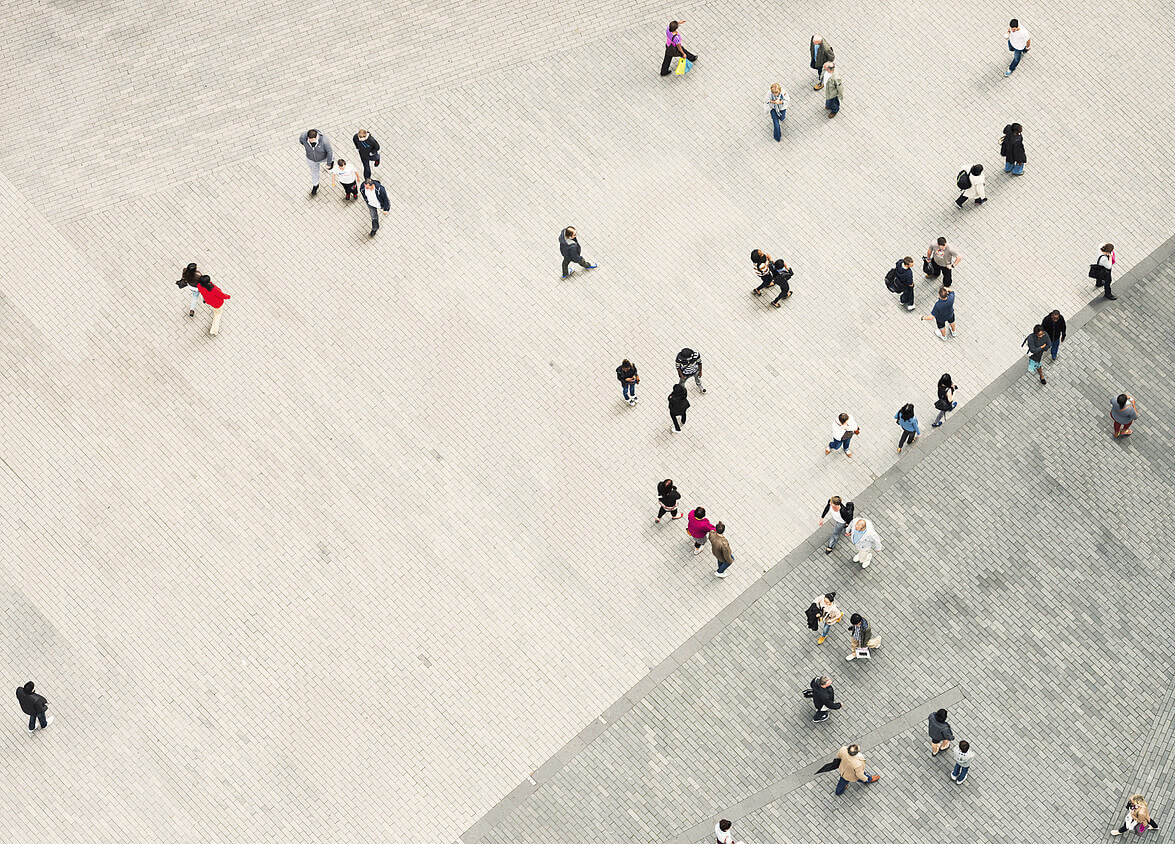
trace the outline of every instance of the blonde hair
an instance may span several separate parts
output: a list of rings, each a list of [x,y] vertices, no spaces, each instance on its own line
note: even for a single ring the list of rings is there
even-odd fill
[[[770,86],[770,90],[772,94],[777,94],[781,93],[781,87],[779,83],[774,83]]]
[[[1148,808],[1145,800],[1140,793],[1131,796],[1130,801],[1136,806],[1131,814],[1136,822],[1150,825],[1150,817]]]

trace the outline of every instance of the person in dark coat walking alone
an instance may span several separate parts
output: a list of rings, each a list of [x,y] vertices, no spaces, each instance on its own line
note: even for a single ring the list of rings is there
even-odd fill
[[[22,711],[29,716],[28,728],[30,732],[36,730],[39,724],[40,728],[45,729],[53,720],[53,716],[45,716],[48,705],[46,698],[34,691],[35,685],[33,681],[29,681],[23,686],[16,688],[16,696]]]
[[[372,177],[372,168],[380,165],[380,146],[377,140],[364,129],[360,129],[353,139],[353,143],[358,151],[363,164],[364,181]]]
[[[598,264],[590,263],[583,258],[581,248],[577,238],[577,230],[573,227],[569,226],[562,231],[559,237],[559,244],[562,257],[562,278],[567,279],[572,274],[568,267],[572,263],[576,263],[587,269],[597,268]]]
[[[1041,321],[1050,342],[1050,353],[1052,362],[1057,360],[1060,344],[1067,338],[1066,324],[1065,320],[1058,310],[1054,310]]]
[[[378,180],[368,178],[363,182],[362,195],[368,208],[371,222],[371,229],[368,237],[374,237],[377,233],[380,226],[379,218],[381,213],[385,215],[390,211],[390,201],[386,189]]]
[[[1036,373],[1042,386],[1048,384],[1043,373],[1042,361],[1043,355],[1049,347],[1050,342],[1042,325],[1038,324],[1034,326],[1033,333],[1027,336],[1022,343],[1022,347],[1028,346],[1029,373]]]
[[[658,484],[657,488],[659,511],[654,523],[660,523],[663,516],[669,513],[673,521],[684,517],[678,510],[678,502],[681,496],[672,479],[666,479]]]
[[[816,711],[812,720],[816,722],[822,722],[828,719],[831,711],[841,708],[842,704],[836,701],[831,679],[827,676],[813,678],[810,684],[812,701]]]
[[[631,407],[637,403],[636,387],[640,380],[636,367],[628,359],[624,359],[616,369],[617,378],[621,384],[624,399]]]
[[[1022,126],[1018,122],[1004,126],[1004,134],[1001,140],[1000,153],[1005,159],[1005,172],[1010,172],[1014,175],[1022,175],[1026,159],[1022,135]]]
[[[934,405],[939,412],[931,427],[940,427],[945,419],[947,413],[956,408],[958,403],[953,397],[954,393],[958,389],[949,373],[944,373],[940,378],[937,385],[938,397]]]
[[[680,432],[686,420],[686,413],[690,405],[686,388],[680,384],[673,386],[671,393],[668,398],[668,406],[675,432]]]
[[[914,302],[914,282],[912,269],[914,262],[913,256],[907,256],[895,262],[894,270],[892,275],[893,279],[891,291],[899,296],[900,303],[905,306],[908,311],[913,311],[915,307]]]

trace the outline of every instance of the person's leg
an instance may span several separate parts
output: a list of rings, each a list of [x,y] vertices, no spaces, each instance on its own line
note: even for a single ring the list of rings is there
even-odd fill
[[[668,512],[663,505],[659,506],[659,510],[656,519],[659,522],[663,516]]]
[[[29,716],[28,731],[34,731],[37,727],[37,716],[34,714]]]
[[[955,204],[960,207],[964,205],[968,198],[965,192],[964,192],[955,200]]]
[[[1012,48],[1009,41],[1009,49],[1015,54],[1008,70],[1008,74],[1014,72],[1020,61],[1022,56],[1022,51]]]
[[[629,382],[622,382],[622,394],[625,400],[630,402],[635,392],[635,385]]]
[[[706,389],[702,383],[699,372],[693,376],[695,382],[701,393],[706,393]]]
[[[1056,359],[1058,354],[1060,343],[1060,337],[1052,339],[1050,350],[1051,358],[1054,362]]]
[[[776,297],[771,304],[776,307],[779,307],[781,301],[789,297],[791,293],[789,282],[781,278],[777,281],[778,287],[778,292]]]
[[[927,276],[932,279],[936,279],[942,274],[942,267],[932,260],[929,262],[930,272]]]
[[[679,54],[675,48],[667,45],[665,49],[664,57],[660,72],[660,76],[665,76],[670,74],[670,65],[673,58]]]
[[[209,332],[209,336],[215,336],[218,334],[221,315],[223,306],[220,308],[213,308],[213,317],[211,326]]]
[[[829,110],[830,114],[836,114],[840,108],[839,97],[834,97],[826,101],[826,108]]]
[[[363,172],[364,180],[371,178],[372,174],[371,164],[371,160],[368,158],[362,158],[363,166]]]
[[[830,628],[830,624],[827,622],[823,622],[819,630],[818,635],[818,639],[822,642],[827,636],[829,632]]]
[[[48,727],[48,723],[45,711],[34,716],[38,719],[40,727],[43,729]]]
[[[1010,159],[1006,159],[1005,163],[1004,172],[1012,172],[1013,165]]]
[[[932,427],[937,427],[941,426],[943,422],[948,411],[946,410],[939,410],[939,411],[933,423],[932,422]]]
[[[1124,436],[1132,434],[1131,427],[1133,422],[1131,421],[1122,426],[1122,430],[1121,435]]]
[[[717,568],[717,574],[724,574],[728,568],[732,565],[732,562],[721,562]]]
[[[201,297],[197,288],[193,287],[191,289],[189,305],[190,316],[193,316],[196,307],[201,301]]]
[[[562,263],[562,274],[563,278],[567,278],[569,274],[569,267],[572,259],[568,257],[564,257]]]
[[[966,778],[968,774],[969,770],[969,766],[961,767],[957,765],[955,766],[958,771],[957,778],[957,782],[962,783]]]
[[[376,207],[369,205],[368,206],[371,222],[371,234],[373,235],[379,230],[379,213]]]
[[[686,59],[691,62],[696,62],[698,58],[698,54],[694,54],[687,50],[685,50],[686,55]]]
[[[759,295],[761,291],[767,289],[775,283],[773,276],[769,274],[761,277],[761,282],[753,291],[754,294]]]
[[[844,532],[844,524],[837,522],[835,522],[826,544],[828,549],[830,550],[834,549],[842,537]]]
[[[1111,289],[1112,275],[1106,274],[1104,286],[1104,297],[1108,299],[1115,299],[1116,297],[1112,294]]]
[[[1113,426],[1114,430],[1114,436],[1117,437],[1120,435],[1121,430],[1123,426],[1115,421],[1112,421]]]
[[[900,452],[905,445],[913,440],[914,436],[913,432],[903,429],[898,444],[898,451]]]
[[[836,787],[835,794],[839,796],[843,794],[848,784],[848,781],[842,777],[839,777],[838,783]]]
[[[950,266],[940,268],[943,279],[943,286],[952,287],[952,282],[953,270]]]
[[[672,419],[675,431],[681,431],[681,426],[679,423],[679,417],[675,414],[671,413],[671,419]],[[681,421],[684,422],[684,418],[681,418]]]
[[[852,457],[851,448],[851,441],[853,434],[849,433],[841,442],[846,457]]]
[[[311,160],[308,157],[306,160],[310,174],[312,189],[316,190],[319,186],[320,182],[320,178],[319,174],[321,162]]]
[[[913,287],[908,287],[900,290],[899,302],[908,308],[914,305]]]
[[[866,548],[860,550],[858,555],[859,561],[862,567],[867,567],[871,563],[874,552],[872,548]]]
[[[776,142],[781,141],[781,131],[779,113],[773,109],[771,111],[771,116],[773,124],[773,137]]]
[[[1012,172],[1013,175],[1019,175],[1023,174],[1024,165],[1021,161],[1013,165]]]

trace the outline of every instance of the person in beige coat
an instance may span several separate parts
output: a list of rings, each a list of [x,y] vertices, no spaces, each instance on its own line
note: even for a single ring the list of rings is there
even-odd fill
[[[836,70],[835,62],[829,61],[824,66],[823,82],[822,86],[825,92],[826,104],[826,110],[828,110],[828,118],[833,118],[840,110],[844,87],[840,74]]]
[[[711,549],[718,563],[718,567],[714,575],[720,578],[728,577],[728,569],[732,563],[732,557],[729,543],[724,535],[725,527],[724,523],[720,521],[715,526],[714,530],[710,535]]]
[[[835,757],[840,761],[838,769],[840,778],[835,792],[838,796],[843,794],[849,782],[859,782],[870,785],[880,779],[879,775],[871,774],[865,770],[865,758],[860,753],[858,745],[853,744],[846,746],[842,746]]]

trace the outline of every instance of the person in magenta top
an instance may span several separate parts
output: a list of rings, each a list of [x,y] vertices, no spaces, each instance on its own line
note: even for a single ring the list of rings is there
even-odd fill
[[[222,305],[231,297],[212,282],[208,275],[201,275],[198,284],[198,289],[205,303],[214,310],[213,320],[209,333],[212,337],[218,334]]]
[[[707,540],[711,531],[715,529],[714,525],[706,518],[706,511],[702,506],[688,512],[687,527],[687,532],[694,541],[694,555],[699,554]]]
[[[664,57],[660,75],[665,76],[670,74],[670,65],[673,58],[680,56],[683,60],[694,62],[698,59],[697,55],[689,52],[682,44],[682,37],[678,31],[678,26],[686,21],[671,21],[666,31],[666,44]]]

